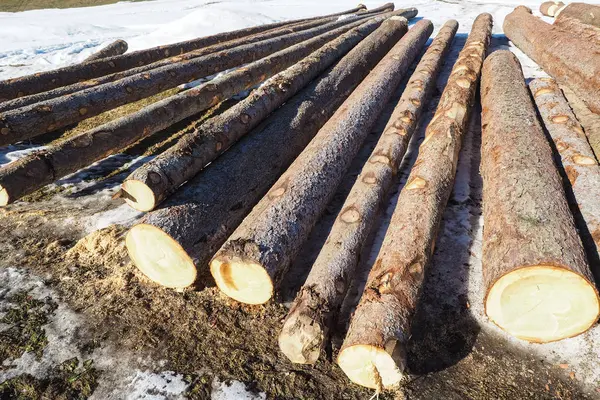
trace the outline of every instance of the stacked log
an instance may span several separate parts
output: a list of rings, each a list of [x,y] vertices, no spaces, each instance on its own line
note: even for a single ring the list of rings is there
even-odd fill
[[[587,137],[589,143],[593,150],[597,160],[599,160],[600,154],[600,114],[592,113],[581,99],[567,86],[561,86],[561,88],[568,101],[570,106],[579,122],[582,126]]]
[[[111,43],[105,47],[98,51],[94,53],[83,61],[83,63],[97,60],[111,57],[124,54],[128,49],[128,45],[126,41],[120,39]]]
[[[352,318],[347,335],[338,356],[338,364],[353,383],[380,390],[399,384],[406,364],[407,341],[410,335],[410,328],[428,262],[433,252],[444,209],[452,190],[462,138],[467,128],[482,66],[490,40],[492,27],[492,15],[482,13],[475,20],[470,34],[453,68],[435,114],[428,127],[413,168],[400,195],[377,259],[373,265],[360,301]]]
[[[352,188],[317,258],[284,323],[279,339],[279,345],[282,351],[293,363],[315,364],[325,343],[354,272],[362,246],[370,232],[380,205],[393,182],[393,178],[405,153],[422,111],[426,108],[440,70],[458,27],[458,23],[452,19],[444,25],[422,58],[410,79],[398,104],[395,108],[369,160],[365,165]],[[356,214],[361,216],[357,219],[352,217]]]
[[[321,130],[302,153],[279,179],[234,232],[216,254],[210,264],[211,273],[221,291],[235,300],[249,304],[262,304],[271,299],[287,269],[330,200],[349,166],[389,98],[433,31],[433,26],[429,20],[421,20],[405,35],[362,82]],[[349,212],[347,218],[351,221],[362,217],[357,213]]]
[[[564,17],[555,20],[554,25],[565,31],[582,39],[584,39],[593,43],[600,46],[600,28],[598,28],[584,23],[574,18]]]
[[[200,174],[183,186],[158,209],[146,215],[139,224],[133,227],[127,235],[126,244],[129,254],[137,267],[154,281],[168,287],[186,287],[194,282],[198,268],[202,270],[216,251],[278,178],[308,143],[344,100],[403,34],[406,29],[405,22],[399,19],[388,19],[376,31],[364,39],[330,70],[289,101],[239,142],[211,164]]]
[[[600,6],[584,3],[570,3],[565,7],[559,10],[559,12],[555,15],[557,21],[564,17],[573,18],[578,20],[586,24],[591,25],[596,27],[600,27]]]
[[[523,6],[519,6],[504,19],[504,32],[511,41],[560,83],[568,86],[575,91],[593,112],[600,113],[600,64],[600,47],[568,33],[555,26],[546,23],[531,14],[531,10]]]
[[[551,17],[555,17],[558,11],[566,5],[563,2],[559,1],[546,1],[541,4],[539,9],[542,15],[548,16]]]

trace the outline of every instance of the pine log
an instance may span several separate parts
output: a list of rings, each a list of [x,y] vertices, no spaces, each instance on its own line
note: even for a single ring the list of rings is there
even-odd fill
[[[585,104],[569,87],[561,85],[561,88],[567,99],[571,108],[573,111],[579,122],[582,126],[596,157],[596,159],[600,161],[600,114],[597,114],[590,111]]]
[[[116,107],[145,98],[190,81],[231,68],[255,61],[291,46],[310,39],[340,27],[346,31],[366,17],[351,17],[340,21],[336,21],[307,30],[288,34],[252,44],[245,45],[155,69],[75,93],[0,114],[0,146],[17,142],[70,125]],[[314,46],[315,41],[308,41]]]
[[[134,113],[68,139],[57,145],[24,157],[0,170],[0,189],[5,194],[0,200],[1,207],[51,182],[118,151],[140,139],[166,128],[260,82],[265,78],[282,70],[328,41],[337,37],[316,54],[298,63],[291,74],[285,71],[281,77],[275,77],[249,97],[219,116],[210,120],[196,139],[199,148],[177,153],[175,157],[182,157],[181,161],[196,162],[203,154],[216,155],[229,148],[228,136],[242,135],[255,126],[272,111],[322,72],[381,23],[386,16],[371,18],[365,24],[361,21],[342,27],[281,51],[203,85],[155,103]],[[138,193],[145,188],[140,180],[126,182],[123,189],[131,195],[125,198],[132,205],[138,204],[134,199],[141,197],[140,205],[146,200]],[[149,182],[158,185],[160,169],[155,172],[151,169],[142,168],[143,172],[148,170]],[[151,207],[135,207],[145,212],[154,208],[154,201]],[[188,174],[175,188],[193,176]],[[361,24],[346,34],[343,33],[357,24]],[[203,162],[198,168],[205,167]],[[156,165],[154,161],[148,165]]]
[[[216,254],[210,263],[211,272],[220,290],[233,299],[248,304],[263,304],[269,300],[277,289],[287,269],[330,200],[343,176],[389,98],[433,31],[433,24],[427,20],[421,20],[404,36],[363,81],[319,132],[303,152],[273,186]],[[249,274],[253,277],[251,285],[246,284]]]
[[[558,27],[563,30],[582,39],[592,42],[595,44],[600,46],[600,28],[595,27],[591,25],[586,24],[574,18],[564,17],[556,19],[553,25]]]
[[[584,3],[570,3],[565,7],[560,10],[555,16],[557,20],[565,17],[574,18],[586,24],[591,25],[596,27],[600,27],[600,5],[596,5]]]
[[[490,41],[492,28],[492,15],[485,13],[478,16],[453,68],[435,114],[428,126],[415,163],[399,198],[379,253],[370,273],[361,299],[351,320],[348,332],[338,356],[338,364],[353,383],[379,390],[399,384],[406,365],[406,349],[411,323],[427,266],[433,251],[443,212],[452,190],[462,138],[467,128],[483,62]]]
[[[4,101],[49,90],[60,87],[141,66],[163,59],[206,47],[266,31],[313,20],[330,18],[363,10],[365,6],[361,5],[353,9],[339,13],[319,17],[266,24],[194,39],[182,42],[141,50],[123,55],[81,64],[74,65],[58,69],[7,80],[0,82],[0,101]]]
[[[506,35],[515,45],[531,58],[560,83],[568,86],[576,92],[592,111],[600,113],[600,51],[600,46],[594,44],[562,30],[558,27],[548,24],[531,14],[531,10],[523,6],[519,6],[505,18],[503,27]]]
[[[482,139],[483,215],[485,223],[482,258],[484,286],[486,290],[485,309],[490,320],[515,337],[537,343],[550,342],[577,335],[589,329],[598,318],[600,311],[599,299],[565,195],[561,179],[554,164],[551,148],[538,121],[517,57],[507,51],[498,51],[489,57],[484,66],[481,88],[482,104]]]
[[[557,13],[561,8],[565,6],[565,4],[561,1],[546,1],[541,4],[539,10],[542,15],[551,17],[555,17]]]
[[[458,27],[458,23],[451,19],[442,28],[422,58],[410,79],[382,134],[369,160],[365,165],[352,188],[303,286],[295,300],[285,321],[279,339],[279,345],[282,351],[293,363],[312,364],[316,362],[323,347],[354,272],[362,246],[372,228],[378,209],[391,185],[422,112],[426,107],[435,86],[435,82]]]
[[[124,54],[128,49],[128,45],[126,41],[120,39],[111,43],[105,47],[94,53],[83,61],[83,63],[97,60],[111,57]]]
[[[126,245],[130,256],[138,268],[154,281],[168,287],[184,287],[193,284],[198,270],[208,270],[208,261],[254,206],[308,143],[344,100],[402,35],[406,28],[402,20],[386,20],[374,33],[363,40],[330,70],[289,101],[192,180],[188,182],[156,210],[146,215],[139,224],[132,228],[126,238]]]

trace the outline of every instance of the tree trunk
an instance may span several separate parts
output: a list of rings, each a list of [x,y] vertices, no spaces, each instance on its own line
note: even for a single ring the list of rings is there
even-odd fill
[[[273,186],[226,242],[211,261],[211,272],[220,290],[237,301],[250,304],[262,304],[270,299],[280,283],[287,269],[330,200],[343,176],[389,98],[433,31],[433,26],[429,20],[421,20],[404,36],[363,81],[319,132],[303,152]],[[359,219],[360,215],[350,212],[348,218]],[[249,273],[253,275],[253,279],[247,285]]]
[[[564,17],[574,18],[586,24],[591,25],[596,27],[600,27],[600,5],[595,5],[583,3],[570,3],[559,12],[555,15],[557,20]]]
[[[105,47],[98,51],[94,53],[83,61],[84,63],[101,59],[107,58],[124,54],[128,49],[128,45],[126,41],[120,39],[111,43]]]
[[[364,6],[350,10],[326,16],[261,25],[199,38],[187,41],[137,51],[107,59],[69,66],[58,69],[7,80],[0,82],[0,102],[20,97],[50,90],[56,88],[141,66],[169,57],[179,55],[195,50],[277,28],[317,19],[329,18],[362,10]]]
[[[600,51],[600,47],[544,22],[531,14],[531,10],[523,6],[519,6],[504,19],[504,32],[511,41],[560,83],[568,86],[577,93],[593,112],[600,112]]]
[[[76,93],[3,113],[0,117],[0,146],[31,138],[89,118],[116,107],[148,97],[187,82],[243,64],[252,62],[288,47],[339,27],[345,27],[345,30],[367,17],[352,17],[329,23],[315,28],[278,37],[252,44],[244,45],[231,49],[148,71],[148,72],[130,76],[120,80],[84,90]]]
[[[547,16],[551,17],[555,17],[556,13],[563,7],[566,5],[561,1],[546,1],[541,4],[539,10],[541,14]]]
[[[562,89],[568,101],[570,106],[578,120],[582,126],[597,160],[600,160],[600,115],[592,112],[589,109],[569,87],[565,86],[561,86]]]
[[[462,138],[467,128],[483,62],[490,40],[492,28],[492,15],[485,13],[478,16],[473,24],[472,30],[453,68],[435,114],[428,126],[415,163],[399,198],[377,259],[372,267],[363,294],[354,314],[345,340],[338,356],[338,364],[353,383],[379,390],[395,385],[401,380],[406,363],[406,347],[410,332],[410,326],[428,263],[433,251],[443,212],[452,190]]]
[[[122,188],[128,194],[125,198],[132,207],[142,211],[150,211],[185,182],[192,178],[203,168],[254,127],[263,119],[323,71],[379,25],[384,16],[367,23],[363,28],[357,28],[349,34],[330,43],[324,48],[319,50],[306,59],[278,75],[266,83],[252,96],[221,115],[208,121],[195,131],[186,135],[172,148],[133,172],[124,183]]]
[[[563,30],[582,39],[584,39],[593,43],[596,45],[600,46],[600,28],[585,24],[575,18],[563,17],[555,20],[553,25],[558,27]]]
[[[294,363],[315,364],[328,337],[328,333],[343,299],[354,272],[362,246],[371,230],[378,211],[393,180],[421,114],[426,107],[435,86],[435,82],[458,27],[458,23],[452,19],[444,25],[422,58],[405,89],[399,102],[391,116],[369,160],[363,168],[347,198],[337,219],[332,227],[328,237],[316,260],[285,321],[279,339],[279,345],[283,353]]]
[[[337,29],[281,51],[223,76],[203,85],[160,101],[132,114],[68,139],[55,147],[31,154],[0,170],[0,186],[5,192],[4,200],[11,202],[91,163],[116,152],[142,138],[155,133],[175,123],[206,109],[231,96],[258,83],[311,53],[316,48],[361,22],[360,21]],[[225,137],[235,135],[246,127],[255,126],[286,99],[273,105],[269,111],[265,109],[265,100],[270,107],[270,96],[278,91],[283,96],[298,90],[326,68],[367,34],[375,29],[385,17],[376,17],[353,30],[347,40],[345,35],[332,43],[345,43],[337,54],[334,46],[327,45],[327,51],[319,52],[319,57],[298,64],[303,73],[312,75],[300,78],[299,86],[291,87],[286,75],[260,88],[257,92],[222,115],[210,120],[205,124],[213,129],[202,130],[208,137],[200,136],[197,140],[203,143],[201,147],[176,155],[190,161],[195,161],[205,153],[215,156],[230,146]],[[149,200],[138,194],[144,194],[143,180],[138,179],[123,186],[130,196],[125,197],[129,203],[144,211],[154,209],[154,201],[151,208],[144,206]],[[159,185],[160,169],[154,172],[149,168],[142,168],[142,172],[148,170],[149,184]],[[194,175],[189,174],[174,189]],[[133,198],[142,197],[138,203]],[[219,144],[211,139],[219,138]],[[0,201],[0,206],[7,205]],[[154,161],[148,165],[156,165]],[[201,163],[200,168],[207,163]]]
[[[513,336],[528,341],[542,343],[558,340],[582,333],[594,324],[600,312],[599,300],[579,237],[565,195],[561,179],[555,167],[550,147],[539,123],[518,60],[509,51],[499,51],[490,56],[484,67],[481,88],[483,112],[482,117],[482,138],[483,214],[485,223],[482,260],[484,286],[486,290],[485,309],[490,320]]]
[[[254,206],[308,143],[349,94],[403,34],[404,24],[397,20],[387,20],[376,31],[363,40],[330,70],[289,101],[192,180],[186,183],[158,209],[146,215],[140,224],[133,227],[126,237],[127,249],[136,266],[153,280],[167,287],[184,287],[193,283],[198,269],[207,271],[208,261]],[[149,254],[154,248],[159,249],[161,253]]]

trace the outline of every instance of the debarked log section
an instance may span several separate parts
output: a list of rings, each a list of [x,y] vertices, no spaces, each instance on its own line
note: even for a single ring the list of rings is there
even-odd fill
[[[138,225],[134,226],[126,236],[127,251],[137,267],[151,279],[160,284],[169,287],[184,287],[192,284],[196,278],[198,269],[208,271],[208,261],[254,206],[309,142],[344,100],[403,34],[407,28],[403,20],[386,20],[378,29],[362,41],[331,69],[290,100],[193,179],[185,184],[158,209],[147,214]]]
[[[426,109],[435,85],[437,77],[458,27],[458,23],[452,19],[444,25],[416,67],[376,146],[353,186],[317,258],[284,323],[279,338],[280,349],[294,363],[315,364],[328,338],[330,330],[354,273],[362,246],[373,226],[378,211],[391,185],[422,112]]]
[[[481,86],[482,106],[482,143],[483,213],[484,222],[482,263],[483,269],[483,281],[486,292],[485,309],[490,320],[513,336],[528,341],[541,343],[554,341],[577,335],[589,329],[596,321],[600,312],[599,299],[563,188],[562,181],[555,166],[550,146],[540,125],[517,58],[510,51],[498,51],[489,57],[484,66]]]
[[[378,390],[396,385],[401,381],[406,365],[407,342],[410,335],[410,329],[426,270],[432,254],[444,210],[452,190],[462,139],[467,129],[482,66],[491,37],[492,25],[492,16],[486,13],[478,16],[453,68],[434,116],[428,126],[416,160],[404,187],[401,192],[378,256],[372,267],[359,303],[351,320],[348,332],[337,359],[339,365],[352,382]]]
[[[557,14],[558,11],[566,5],[563,2],[559,1],[546,1],[541,4],[539,9],[541,14],[546,16],[553,17]]]

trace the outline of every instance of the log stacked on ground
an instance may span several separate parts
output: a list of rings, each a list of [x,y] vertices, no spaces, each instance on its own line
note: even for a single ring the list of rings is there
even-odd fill
[[[433,251],[443,212],[452,190],[462,138],[467,128],[471,109],[475,99],[479,77],[491,36],[492,18],[490,14],[481,14],[475,20],[470,34],[453,68],[435,114],[427,128],[417,159],[399,198],[377,259],[372,267],[361,299],[352,318],[348,332],[338,356],[338,363],[347,376],[355,383],[378,390],[395,385],[401,380],[406,363],[407,341],[410,335],[410,327],[427,265]]]
[[[598,27],[600,27],[600,6],[591,4],[583,3],[571,3],[559,10],[559,11],[555,16],[557,20],[558,20],[564,17],[573,18],[578,20],[586,24]]]
[[[124,54],[128,49],[128,45],[126,41],[120,39],[111,43],[105,47],[94,53],[83,61],[83,63],[97,60],[111,57]]]
[[[210,263],[211,272],[220,290],[234,299],[247,304],[261,304],[267,302],[277,289],[287,269],[335,192],[336,188],[389,98],[432,32],[433,26],[429,20],[421,20],[406,34],[360,84],[284,174],[278,180],[216,254]],[[361,218],[356,214],[350,213],[348,218]],[[248,276],[252,276],[252,285],[247,284]]]
[[[511,41],[560,83],[568,86],[576,92],[592,111],[600,113],[600,55],[600,47],[568,33],[555,26],[548,24],[531,14],[531,10],[523,6],[519,6],[504,19],[504,32]]]
[[[559,10],[565,6],[564,2],[558,1],[546,1],[541,4],[539,9],[541,13],[542,14],[546,16],[553,17],[556,15]]]
[[[585,104],[569,87],[561,85],[561,88],[567,99],[572,110],[583,128],[591,147],[593,150],[597,160],[600,160],[600,114],[593,113]]]
[[[207,267],[208,261],[254,206],[308,143],[344,100],[403,34],[406,29],[405,22],[399,19],[386,21],[373,33],[363,40],[327,73],[290,100],[254,130],[212,163],[200,174],[183,186],[158,209],[146,215],[142,221],[131,229],[126,238],[127,249],[136,266],[154,281],[169,287],[184,287],[193,283],[197,272],[196,265],[201,270]]]
[[[408,83],[398,104],[395,108],[369,160],[365,165],[352,188],[332,228],[326,241],[317,258],[284,323],[279,339],[279,345],[282,351],[292,362],[312,364],[316,362],[327,338],[354,272],[362,246],[371,230],[378,211],[392,182],[422,112],[426,108],[440,70],[459,24],[452,19],[444,25],[422,58]]]
[[[533,342],[549,342],[581,334],[594,324],[600,312],[599,299],[565,195],[561,179],[554,164],[551,149],[539,123],[525,83],[520,64],[514,55],[507,51],[498,51],[489,57],[484,66],[481,88],[482,104],[482,159],[484,232],[482,261],[484,286],[486,290],[485,309],[490,320],[515,337]]]
[[[555,20],[554,25],[567,32],[587,41],[589,41],[597,45],[600,45],[600,28],[595,27],[584,23],[574,18],[564,17]]]

